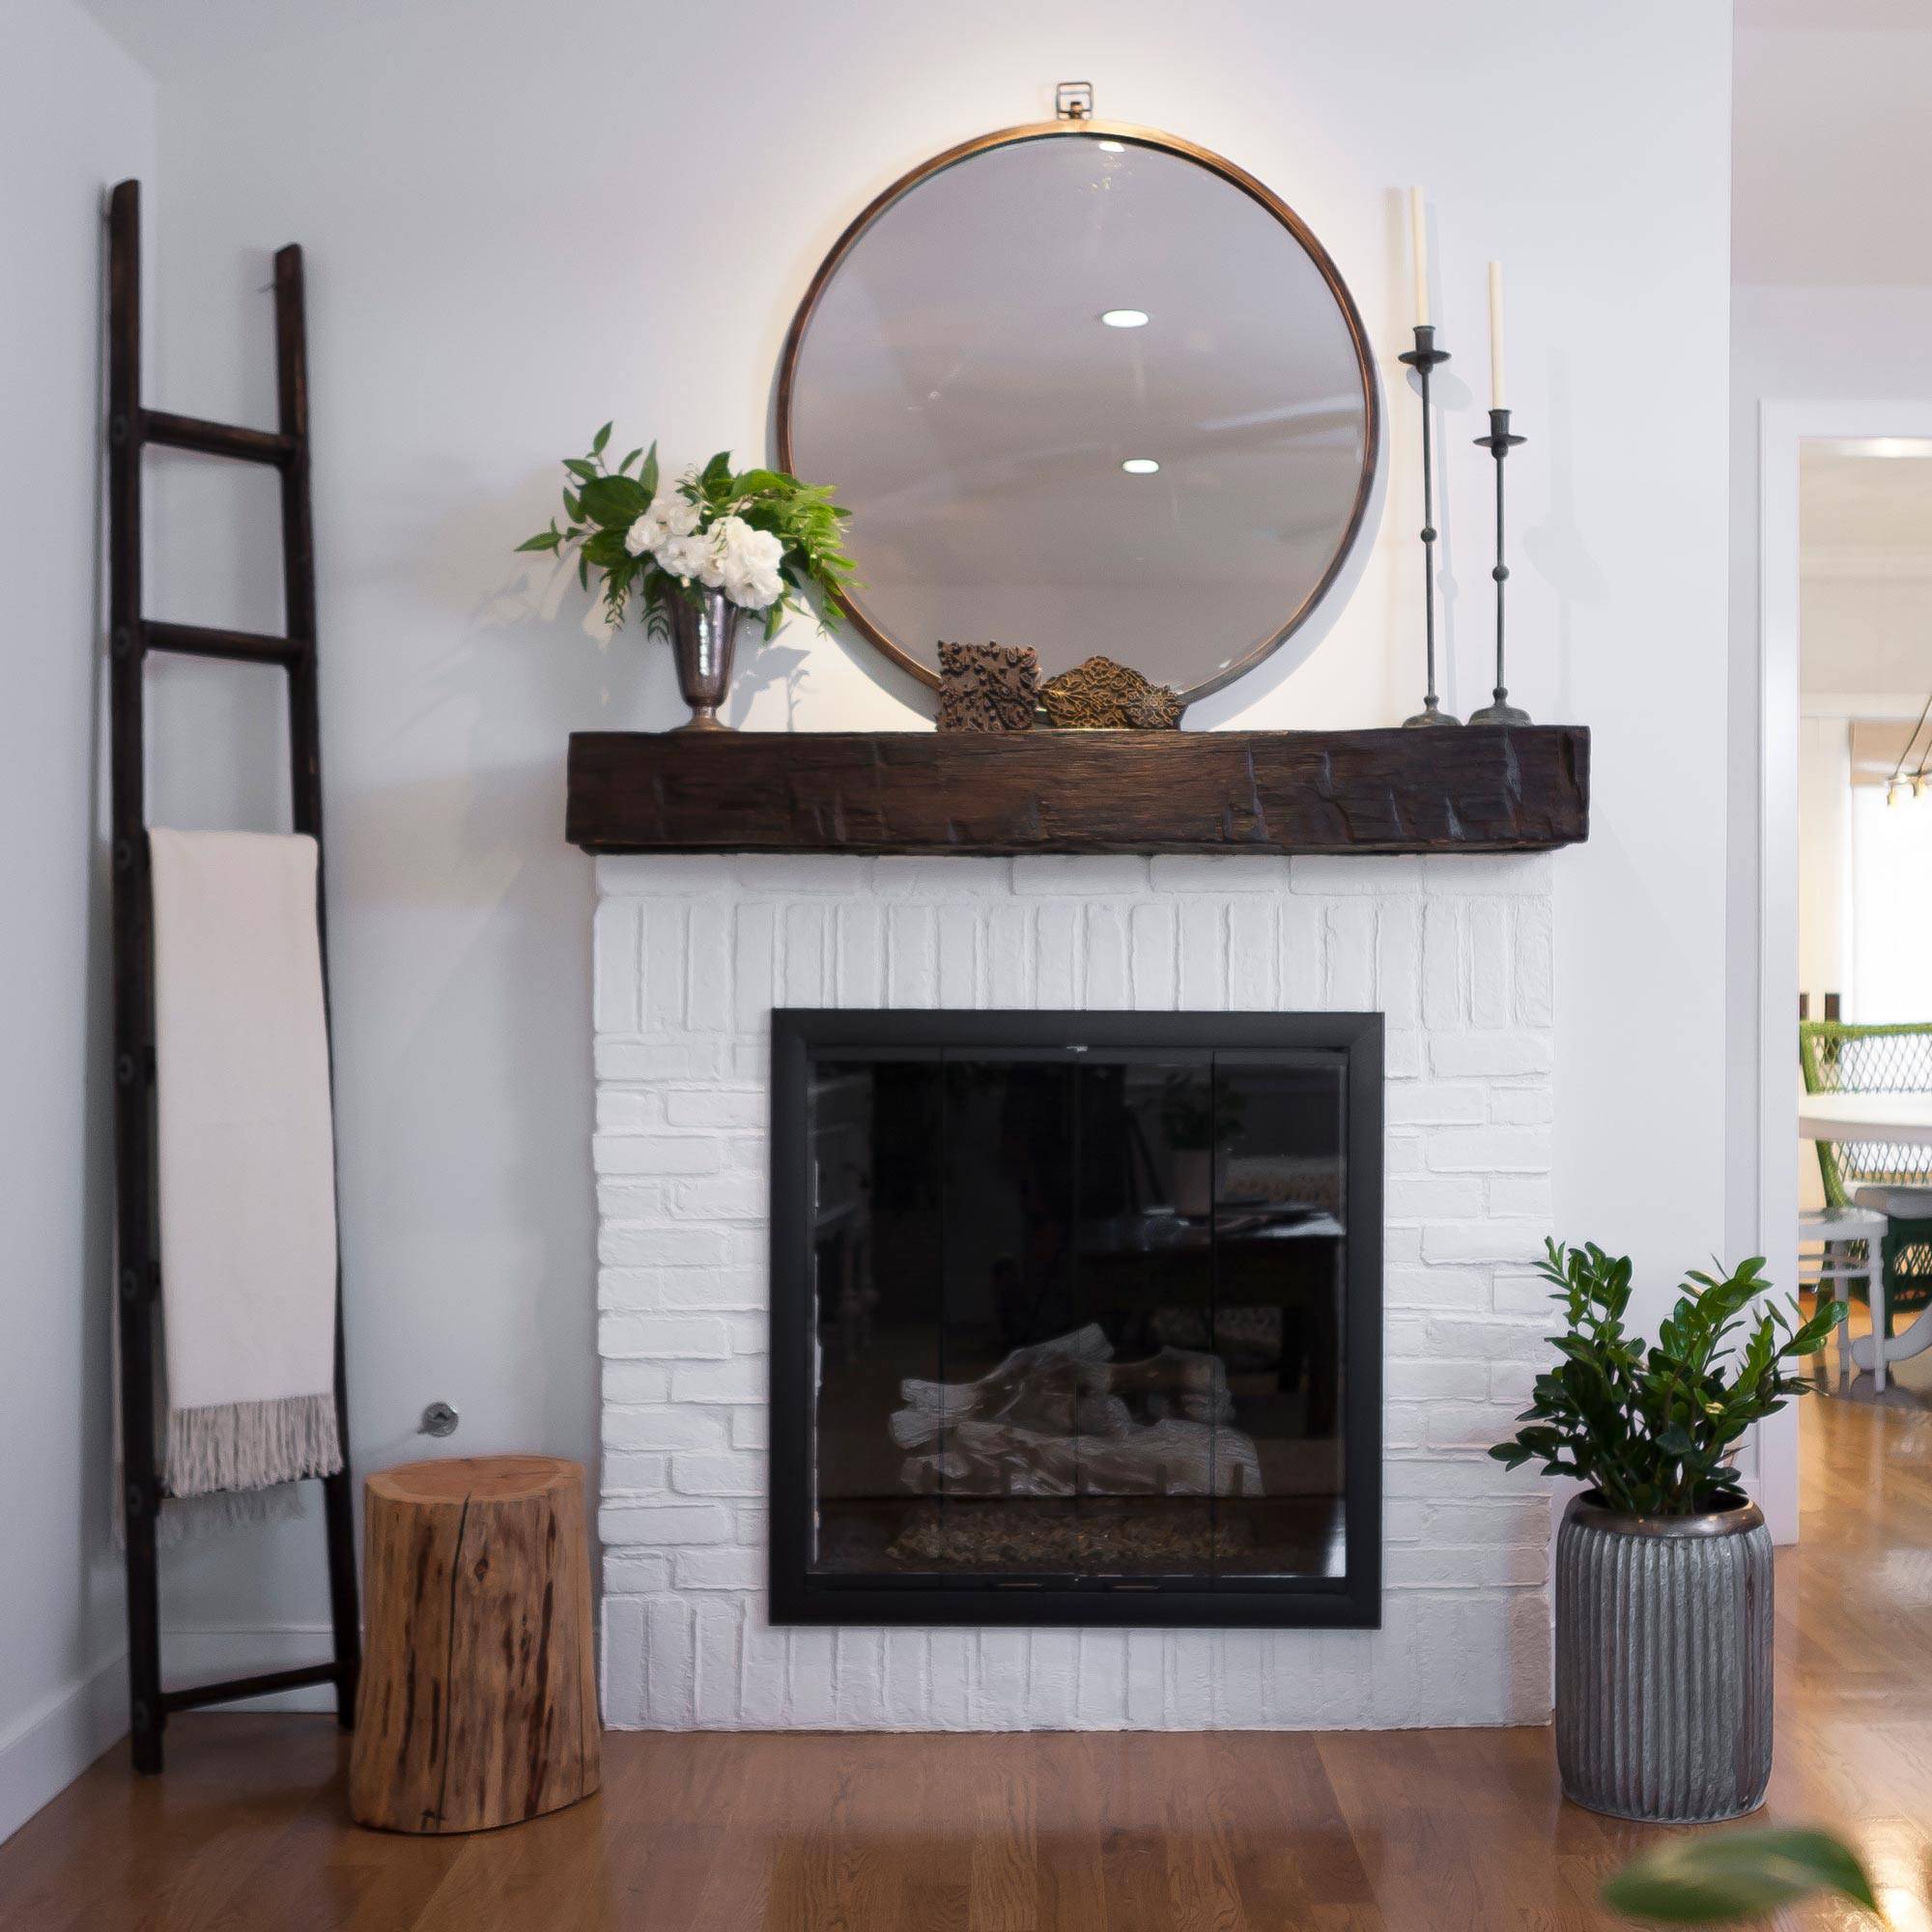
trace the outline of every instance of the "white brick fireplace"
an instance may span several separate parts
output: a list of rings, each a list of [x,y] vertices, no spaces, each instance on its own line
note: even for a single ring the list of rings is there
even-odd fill
[[[1551,1004],[1550,857],[1433,858],[608,858],[599,860],[595,1002],[603,1381],[604,1701],[610,1724],[675,1728],[1135,1728],[1373,1726],[1540,1721],[1548,1712],[1548,1492],[1484,1455],[1521,1405],[1548,1325],[1541,1286],[1528,1273],[1548,1226]],[[1385,1602],[1380,1631],[772,1629],[765,1603],[767,1017],[774,1006],[1382,1010],[1387,1022]]]

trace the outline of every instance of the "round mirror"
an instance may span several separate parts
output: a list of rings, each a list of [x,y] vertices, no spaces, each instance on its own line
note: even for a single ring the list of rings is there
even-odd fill
[[[909,670],[935,684],[940,640],[1032,646],[1045,678],[1101,653],[1193,699],[1229,681],[1275,648],[1308,616],[1334,581],[1367,508],[1378,448],[1378,390],[1361,321],[1331,261],[1293,213],[1259,183],[1212,154],[1151,131],[1088,121],[1046,124],[990,136],[941,156],[889,188],[842,235],[813,281],[788,333],[779,385],[778,437],[782,467],[838,491],[860,582],[847,604],[856,626]]]

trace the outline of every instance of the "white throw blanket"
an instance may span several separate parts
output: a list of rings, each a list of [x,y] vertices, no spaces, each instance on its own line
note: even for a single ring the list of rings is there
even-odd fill
[[[258,1489],[341,1467],[334,1391],[336,1237],[331,1104],[317,911],[317,844],[306,836],[152,831],[159,1221],[166,1409],[159,1435],[165,1483],[176,1497]]]

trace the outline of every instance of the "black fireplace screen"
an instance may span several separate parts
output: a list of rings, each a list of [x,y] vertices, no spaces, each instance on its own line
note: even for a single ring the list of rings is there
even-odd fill
[[[774,1014],[772,1596],[775,1620],[820,1623],[1373,1624],[1378,1621],[1381,1025],[1379,1015],[790,1012]]]

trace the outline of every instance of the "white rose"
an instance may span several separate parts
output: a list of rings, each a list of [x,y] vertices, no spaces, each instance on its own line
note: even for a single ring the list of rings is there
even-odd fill
[[[681,537],[696,533],[700,514],[697,507],[673,488],[661,494],[653,504],[651,514],[657,517],[668,536]]]
[[[656,552],[665,539],[666,531],[656,513],[656,504],[635,520],[626,531],[624,541],[626,552],[634,557]]]
[[[747,611],[763,611],[778,601],[783,590],[782,580],[775,569],[727,570],[724,583],[726,594],[732,603]]]
[[[710,559],[711,546],[707,538],[696,533],[668,537],[658,548],[655,554],[659,564],[667,573],[687,582],[696,578],[700,578]]]

